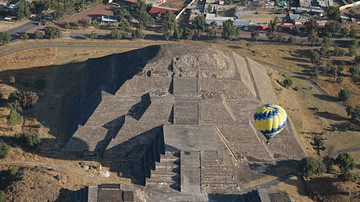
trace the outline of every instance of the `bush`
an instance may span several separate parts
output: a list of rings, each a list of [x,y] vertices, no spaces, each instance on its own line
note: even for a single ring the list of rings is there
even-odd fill
[[[43,90],[46,86],[46,80],[42,79],[37,79],[35,82],[35,86],[37,90]]]
[[[17,134],[16,133],[15,137],[17,141],[19,144],[24,143],[25,143],[28,148],[32,149],[36,149],[39,145],[41,143],[41,139],[39,135],[40,134],[38,134],[21,133]]]
[[[99,36],[98,35],[94,30],[90,35],[90,39],[94,40],[95,39]]]
[[[38,30],[34,32],[34,37],[35,39],[39,39],[43,38],[43,33],[40,31]]]
[[[10,150],[10,146],[8,146],[8,145],[4,143],[0,143],[0,159],[5,159],[8,155]]]
[[[18,124],[20,116],[20,114],[15,110],[17,109],[11,108],[10,113],[7,118],[7,124],[12,127]]]
[[[45,31],[45,38],[50,39],[52,39],[59,38],[61,34],[61,30],[55,27],[47,27]]]
[[[359,64],[360,62],[360,56],[355,56],[354,62],[355,64]]]
[[[285,87],[286,88],[291,87],[293,83],[293,82],[291,78],[287,78],[285,79],[284,79],[283,83]]]
[[[345,174],[349,171],[355,168],[355,165],[354,160],[350,154],[346,153],[342,154],[339,154],[335,161],[335,164],[338,165],[338,166],[343,174]]]
[[[135,39],[142,39],[146,36],[145,35],[141,30],[142,29],[137,29],[133,31],[132,32],[132,38]]]
[[[326,167],[324,163],[311,157],[306,157],[301,160],[298,168],[301,175],[307,177],[308,177],[314,174],[320,174],[326,171]]]
[[[355,77],[359,75],[360,73],[360,68],[354,67],[350,67],[349,72],[351,73],[352,77]]]
[[[36,149],[39,145],[41,143],[41,139],[39,135],[40,134],[28,134],[26,135],[25,136],[25,141],[27,146],[32,149]]]
[[[14,84],[16,81],[14,76],[10,76],[9,79],[10,84]]]
[[[18,168],[17,167],[13,167],[8,170],[9,175],[14,176],[16,176],[18,172]]]
[[[27,33],[25,32],[21,32],[19,36],[19,38],[23,40],[27,40],[29,37]]]
[[[20,100],[20,105],[24,108],[30,108],[34,106],[37,102],[39,97],[38,96],[35,92],[30,91],[26,91],[22,93],[21,92],[21,96],[19,102]]]
[[[351,92],[349,90],[343,89],[338,93],[338,96],[341,101],[345,101],[349,100],[349,99],[351,96]]]
[[[5,202],[5,192],[1,190],[0,191],[0,202]]]
[[[120,31],[116,29],[113,29],[111,32],[110,37],[113,39],[120,39],[124,38],[124,34]]]

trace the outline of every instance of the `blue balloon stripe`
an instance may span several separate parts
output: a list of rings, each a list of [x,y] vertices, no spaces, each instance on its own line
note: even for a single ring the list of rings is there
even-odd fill
[[[278,126],[278,128],[274,128],[270,130],[261,130],[261,132],[265,137],[269,137],[269,133],[270,134],[277,132],[285,127],[285,126],[287,122],[287,116],[286,119],[282,125]],[[271,137],[276,135],[277,134],[271,136]]]
[[[254,116],[254,120],[267,120],[269,118],[273,118],[273,117],[278,115],[279,111],[278,110],[274,110],[272,111],[263,113],[259,112],[261,113],[255,113]]]

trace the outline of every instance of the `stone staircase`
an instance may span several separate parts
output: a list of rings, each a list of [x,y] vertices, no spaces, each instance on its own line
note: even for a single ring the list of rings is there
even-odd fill
[[[224,162],[224,159],[220,157],[216,151],[207,151],[205,152],[201,152],[201,177],[202,193],[220,194],[229,193],[237,189],[238,185],[235,178],[232,167],[228,164]]]
[[[177,151],[166,151],[165,154],[161,155],[160,160],[160,162],[156,162],[155,169],[156,170],[151,170],[150,178],[146,178],[146,186],[150,185],[151,186],[168,186],[171,188],[179,191],[180,189],[180,168],[179,170],[180,158],[179,160],[180,153]]]

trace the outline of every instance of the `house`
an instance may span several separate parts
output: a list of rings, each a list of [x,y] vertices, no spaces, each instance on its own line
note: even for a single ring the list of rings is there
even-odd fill
[[[0,0],[0,7],[5,7],[7,5],[8,1],[9,0]]]
[[[178,9],[166,7],[158,6],[154,6],[150,9],[149,14],[161,14],[166,13],[169,9],[172,13],[176,13],[174,12],[178,11]]]

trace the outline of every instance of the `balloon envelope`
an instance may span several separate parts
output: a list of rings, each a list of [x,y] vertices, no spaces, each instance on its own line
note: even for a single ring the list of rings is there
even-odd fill
[[[261,106],[257,108],[255,115],[254,113],[255,124],[256,126],[260,131],[268,140],[272,137],[273,137],[279,133],[283,130],[287,122],[287,115],[285,110],[281,107],[277,105],[273,105],[267,104]]]

